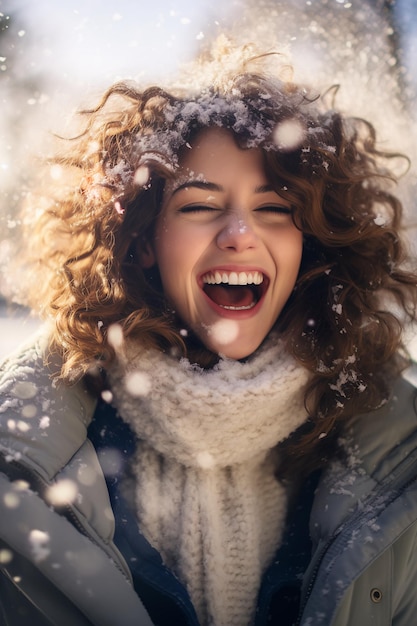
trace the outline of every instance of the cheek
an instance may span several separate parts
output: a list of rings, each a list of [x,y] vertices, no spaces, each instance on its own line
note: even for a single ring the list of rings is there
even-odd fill
[[[293,268],[293,272],[297,278],[299,271],[301,264],[303,249],[302,244],[302,240],[295,242],[291,264]]]
[[[187,229],[178,228],[169,224],[169,222],[163,222],[156,233],[155,242],[155,252],[156,260],[164,289],[167,295],[171,297],[178,285],[182,284],[187,280],[193,266],[195,251],[195,240],[187,234]]]
[[[302,258],[303,246],[302,234],[298,231],[289,234],[282,242],[279,250],[280,262],[280,266],[285,269],[289,277],[296,277],[298,274]]]
[[[156,260],[159,266],[169,269],[174,265],[180,267],[184,267],[191,266],[198,258],[207,244],[207,238],[206,233],[202,233],[202,229],[186,223],[177,223],[176,220],[164,219],[157,226],[155,237],[155,244]]]
[[[155,235],[155,244],[156,262],[162,270],[165,266],[169,267],[171,260],[174,261],[177,255],[178,243],[178,236],[173,227],[164,219],[158,224]]]

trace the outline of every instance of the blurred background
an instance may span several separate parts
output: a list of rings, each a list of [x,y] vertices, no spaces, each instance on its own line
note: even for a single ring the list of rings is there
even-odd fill
[[[14,245],[19,228],[19,209],[30,186],[36,157],[47,154],[51,132],[62,133],[75,110],[96,101],[103,90],[117,80],[129,78],[146,84],[165,81],[175,74],[181,64],[190,60],[219,35],[224,33],[241,43],[254,42],[266,50],[273,49],[286,52],[294,67],[296,80],[309,83],[323,91],[335,83],[341,85],[336,105],[347,113],[367,117],[376,125],[382,146],[408,154],[413,161],[410,170],[402,180],[400,192],[406,207],[406,219],[411,242],[415,239],[417,171],[417,0],[156,0],[147,3],[133,0],[0,0],[0,358],[6,354],[36,328],[38,322],[11,301],[13,282],[8,267],[15,252]]]

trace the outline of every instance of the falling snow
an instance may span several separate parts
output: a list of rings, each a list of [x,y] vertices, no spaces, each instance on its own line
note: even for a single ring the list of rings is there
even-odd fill
[[[113,324],[109,327],[107,336],[109,344],[116,350],[120,349],[124,342],[123,332],[121,326],[118,324]]]
[[[46,495],[46,499],[54,506],[60,506],[70,504],[76,500],[78,490],[77,486],[74,481],[67,479],[62,479],[48,488]]]
[[[112,392],[109,390],[103,390],[101,394],[102,399],[107,403],[111,403],[113,396]]]
[[[146,372],[135,371],[127,374],[125,380],[125,385],[127,390],[132,396],[137,397],[144,396],[148,395],[152,387],[152,382],[150,377]]]
[[[273,140],[278,149],[285,152],[288,151],[293,151],[300,147],[305,138],[305,129],[301,121],[295,119],[288,119],[281,122],[276,126],[273,132]]]
[[[217,322],[208,328],[207,332],[212,339],[220,345],[226,345],[235,341],[239,334],[239,325],[236,321],[225,319]]]
[[[13,554],[11,550],[5,549],[1,549],[0,552],[0,564],[7,564],[11,562],[13,558]]]
[[[379,226],[383,226],[386,225],[386,218],[382,215],[378,214],[377,217],[374,218],[374,223]]]
[[[31,531],[30,530],[28,538],[33,558],[36,564],[43,561],[50,555],[50,549],[49,544],[50,538],[48,533],[41,530],[35,529]]]
[[[18,382],[15,386],[13,390],[13,394],[18,398],[23,400],[28,399],[34,398],[37,394],[38,389],[34,383],[30,382],[26,382],[22,381],[23,382]]]
[[[40,421],[39,424],[39,428],[43,430],[49,427],[50,425],[50,418],[47,416],[43,416]]]
[[[215,467],[215,460],[211,454],[208,452],[204,451],[198,453],[196,459],[197,463],[201,468],[205,469],[209,469]]]
[[[149,167],[142,165],[135,171],[133,179],[136,186],[141,187],[145,186],[148,182],[150,175]]]

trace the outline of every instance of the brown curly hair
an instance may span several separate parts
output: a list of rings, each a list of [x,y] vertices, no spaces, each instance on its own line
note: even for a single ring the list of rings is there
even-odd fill
[[[417,276],[404,266],[406,257],[399,233],[402,206],[391,190],[396,179],[389,164],[394,155],[378,151],[374,127],[362,119],[347,119],[305,88],[262,72],[251,72],[247,61],[242,69],[194,93],[153,87],[142,90],[134,84],[118,83],[109,89],[95,108],[81,113],[87,121],[82,133],[70,142],[66,151],[51,162],[69,177],[66,187],[60,178],[60,190],[30,224],[30,273],[33,287],[28,299],[31,305],[54,322],[52,344],[63,356],[62,377],[69,381],[84,375],[95,367],[105,370],[116,354],[107,330],[118,323],[126,336],[163,350],[175,349],[209,368],[217,358],[191,337],[186,343],[164,301],[157,270],[142,270],[137,249],[152,238],[166,180],[174,175],[182,149],[201,128],[216,126],[229,129],[242,149],[256,146],[262,150],[267,175],[281,196],[291,202],[294,222],[304,234],[303,258],[297,284],[276,325],[296,359],[313,374],[305,401],[311,418],[299,443],[290,450],[298,455],[323,445],[323,432],[330,446],[342,418],[378,407],[386,398],[391,380],[401,367],[398,357],[405,318],[414,319]],[[293,146],[276,131],[285,123],[295,124],[300,136]],[[34,271],[41,279],[34,282]]]

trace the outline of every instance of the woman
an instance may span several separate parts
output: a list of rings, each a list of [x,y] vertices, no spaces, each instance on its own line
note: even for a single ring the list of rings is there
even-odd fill
[[[345,119],[301,87],[282,81],[261,68],[271,57],[254,57],[243,49],[240,67],[228,65],[213,84],[194,93],[120,84],[111,87],[95,110],[85,112],[87,127],[54,162],[68,182],[31,223],[32,270],[44,279],[34,282],[27,301],[49,321],[48,330],[4,364],[2,382],[2,491],[4,504],[1,597],[4,623],[233,625],[266,624],[410,624],[415,610],[415,536],[417,516],[414,387],[400,375],[408,364],[400,340],[405,318],[414,319],[416,275],[404,267],[405,255],[399,235],[401,204],[391,191],[390,155],[378,151],[373,127],[363,120]]]

